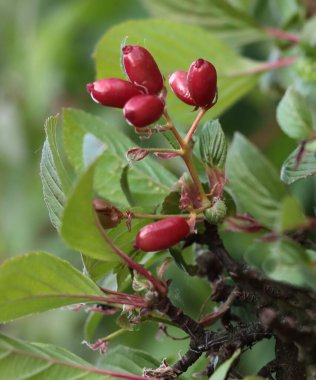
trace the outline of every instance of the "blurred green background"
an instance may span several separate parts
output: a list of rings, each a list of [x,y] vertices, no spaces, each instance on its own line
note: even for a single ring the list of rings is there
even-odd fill
[[[50,223],[43,199],[39,174],[39,165],[44,137],[44,122],[46,117],[59,112],[63,106],[71,106],[107,116],[119,123],[124,123],[116,112],[104,110],[94,104],[86,92],[86,83],[93,81],[95,76],[94,63],[92,57],[95,44],[109,27],[125,20],[150,17],[145,1],[129,0],[0,0],[0,159],[0,261],[31,250],[46,250],[77,264],[80,269],[80,258],[65,246]],[[278,91],[271,91],[274,75],[265,75],[256,89],[226,112],[221,118],[224,129],[230,135],[237,129],[246,134],[265,152],[278,168],[289,153],[293,150],[295,143],[284,136],[275,122],[275,107],[279,98]],[[95,358],[95,354],[79,343],[83,340],[83,321],[88,315],[84,312],[54,311],[24,319],[1,327],[5,332],[24,339],[58,344],[88,358]],[[157,342],[143,337],[155,335],[154,326],[147,323],[140,334],[129,333],[117,340],[144,349],[161,357],[177,352],[186,342],[171,341],[164,338]],[[190,312],[197,312],[209,292],[208,284],[198,281],[195,288],[190,281],[178,280],[178,269],[171,269],[174,279],[174,300],[181,302],[180,307],[190,307]],[[276,4],[291,6],[295,1],[260,1],[232,1],[253,13],[259,21],[271,26],[280,24],[280,10]],[[238,48],[242,53],[255,59],[266,60],[271,52],[271,40]],[[298,194],[306,194],[302,197],[305,208],[309,209],[314,199],[314,180],[310,179],[303,187],[299,182],[292,190]],[[100,333],[106,335],[116,328],[111,321]],[[268,353],[263,344],[262,352]],[[268,2],[271,6],[263,7]],[[299,17],[295,22],[299,25]],[[177,293],[181,291],[181,298]]]

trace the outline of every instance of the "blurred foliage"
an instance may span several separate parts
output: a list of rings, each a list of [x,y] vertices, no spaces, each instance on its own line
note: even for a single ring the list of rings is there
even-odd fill
[[[224,130],[230,137],[236,129],[249,136],[278,168],[295,147],[295,142],[283,134],[276,122],[275,109],[284,88],[294,82],[312,105],[315,100],[315,54],[313,34],[316,28],[308,24],[303,35],[307,45],[293,48],[284,42],[275,43],[263,33],[261,26],[277,27],[296,32],[302,28],[306,14],[312,11],[305,8],[302,0],[229,0],[231,17],[238,13],[237,23],[231,25],[229,33],[223,34],[223,27],[230,22],[230,18],[222,19],[221,1],[216,1],[217,6],[209,14],[203,11],[210,1],[194,0],[197,5],[189,20],[183,19],[182,10],[191,2],[180,0],[167,1],[85,0],[0,0],[0,82],[0,262],[7,258],[34,249],[48,250],[81,266],[79,257],[65,246],[50,223],[43,199],[39,173],[40,153],[45,136],[43,122],[48,115],[60,112],[61,107],[75,106],[106,117],[109,124],[113,121],[119,125],[124,123],[115,111],[102,109],[92,103],[85,89],[86,83],[92,81],[96,75],[92,55],[96,43],[111,26],[133,19],[149,18],[153,15],[188,22],[202,26],[249,58],[265,60],[272,59],[282,54],[289,55],[299,52],[301,58],[292,71],[282,68],[282,74],[277,76],[273,71],[263,75],[260,82],[261,92],[256,88],[247,96],[230,107],[220,118]],[[6,332],[22,338],[58,344],[76,353],[95,360],[97,356],[79,343],[83,340],[83,324],[86,314],[81,311],[77,313],[51,311],[42,315],[22,320],[5,326]],[[208,284],[179,274],[179,269],[173,265],[167,271],[168,277],[173,278],[172,289],[172,300],[180,306],[190,305],[189,313],[196,316],[202,308],[210,309],[211,304],[201,305],[209,292]],[[139,335],[128,332],[116,339],[116,343],[122,343],[146,350],[156,356],[176,359],[178,353],[186,344],[160,336],[160,340],[152,344],[153,326],[149,321],[141,329],[142,342],[138,340]],[[315,180],[312,176],[307,182],[298,181],[291,188],[291,192],[298,198],[306,212],[312,215],[316,197]],[[238,237],[230,233],[223,233],[227,247],[240,259],[252,240],[247,235]],[[267,347],[271,347],[271,341],[258,346],[250,355],[252,364],[256,359],[257,368],[266,359]],[[107,335],[117,328],[113,320],[105,324],[101,323],[100,334]],[[236,29],[243,31],[234,39]]]

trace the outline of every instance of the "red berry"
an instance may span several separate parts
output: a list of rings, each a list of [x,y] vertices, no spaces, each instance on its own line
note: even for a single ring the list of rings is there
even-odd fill
[[[87,90],[90,94],[93,100],[106,106],[121,108],[123,108],[127,101],[136,95],[140,94],[142,93],[139,87],[128,81],[116,78],[110,78],[106,79],[103,79],[87,84]]]
[[[164,103],[157,96],[151,95],[137,95],[129,100],[125,105],[123,110],[124,116],[129,123],[134,126],[140,128],[145,127],[149,125],[158,120],[161,116],[163,112],[164,108]]]
[[[185,238],[190,232],[190,228],[188,224],[184,218],[180,217],[171,217],[147,225],[140,229],[136,237],[135,248],[137,248],[147,252],[163,250],[171,247]]]
[[[191,105],[196,105],[189,92],[187,81],[187,77],[188,73],[186,71],[180,70],[175,72],[169,77],[169,83],[172,90],[177,97],[185,103]]]
[[[142,88],[146,92],[150,94],[158,94],[162,90],[163,86],[163,77],[160,71],[156,62],[151,54],[144,48],[140,46],[132,46],[124,46],[122,50],[123,58],[123,63],[125,71],[129,79],[136,85]]]
[[[214,99],[217,91],[217,73],[215,67],[209,62],[205,60],[200,58],[193,62],[189,68],[188,77],[188,87],[190,94],[194,101],[197,106],[202,107],[206,107],[210,105]]]

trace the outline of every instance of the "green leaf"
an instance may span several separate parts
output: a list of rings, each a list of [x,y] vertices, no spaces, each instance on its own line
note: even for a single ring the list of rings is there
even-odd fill
[[[187,70],[192,62],[201,56],[214,64],[218,71],[219,101],[207,114],[212,118],[220,114],[248,92],[257,82],[258,75],[239,75],[235,73],[257,67],[258,63],[241,57],[231,48],[212,34],[199,27],[191,25],[178,23],[173,21],[151,19],[149,20],[135,20],[122,23],[113,27],[107,31],[96,47],[95,56],[98,78],[113,77],[123,77],[120,67],[120,44],[123,38],[128,35],[127,44],[143,45],[152,53],[165,77],[177,70]],[[195,113],[190,112],[191,108],[184,104],[169,90],[167,102],[172,118],[181,125],[190,125],[195,117]]]
[[[181,210],[180,209],[179,207],[180,203],[180,193],[177,191],[172,191],[166,196],[162,204],[161,214],[179,214]]]
[[[120,180],[121,188],[130,206],[135,206],[135,201],[133,200],[133,196],[131,190],[129,186],[128,179],[128,174],[130,166],[128,165],[126,165],[123,169]]]
[[[45,311],[67,305],[83,302],[95,302],[92,296],[103,296],[103,294],[94,283],[67,262],[47,253],[41,252],[31,252],[31,253],[8,260],[1,265],[0,270],[0,288],[1,292],[0,307],[0,322],[7,322],[28,315]]]
[[[169,252],[170,254],[173,258],[176,264],[181,270],[185,272],[191,276],[195,276],[197,271],[197,267],[195,265],[187,264],[183,256],[183,250],[176,246],[169,248]]]
[[[299,204],[297,199],[292,196],[288,196],[284,198],[280,204],[279,211],[279,215],[277,219],[277,223],[279,224],[275,226],[277,231],[288,231],[293,230],[298,227],[303,226],[309,221],[304,214]]]
[[[292,87],[289,87],[286,92],[279,104],[277,108],[277,120],[281,128],[285,134],[292,138],[297,139],[304,139],[310,137],[313,133],[313,122],[311,113],[303,96]]]
[[[94,182],[94,188],[101,196],[122,207],[128,207],[129,205],[125,195],[121,188],[122,173],[126,167],[126,154],[129,149],[135,145],[129,138],[115,128],[109,125],[101,119],[78,110],[70,109],[64,109],[64,115],[63,128],[65,149],[70,161],[76,169],[77,173],[81,173],[85,168],[101,151],[103,152],[97,163],[96,168]],[[156,203],[160,202],[168,191],[169,187],[176,181],[176,177],[166,169],[157,161],[149,157],[141,162],[135,162],[129,163],[128,182],[134,202],[143,206],[151,206]]]
[[[140,228],[149,223],[149,221],[144,219],[133,219],[131,226],[131,231],[128,230],[125,222],[123,221],[117,226],[115,228],[106,231],[107,234],[113,242],[123,250],[126,254],[131,255],[135,250],[133,246],[136,235]],[[113,263],[99,260],[87,256],[83,256],[83,260],[86,272],[95,282],[101,279],[113,269]],[[135,212],[140,211],[135,209]]]
[[[243,379],[244,380],[266,380],[262,377],[256,376],[248,376]]]
[[[67,201],[62,218],[62,224],[60,230],[61,235],[67,244],[71,247],[93,258],[105,261],[115,262],[119,262],[119,257],[114,253],[112,249],[102,237],[95,223],[96,217],[92,206],[93,194],[93,181],[96,164],[94,162],[79,179],[73,191],[70,195]]]
[[[228,190],[232,195],[241,212],[248,212],[257,220],[265,226],[279,232],[299,226],[305,223],[305,217],[297,201],[289,195],[286,188],[279,179],[278,175],[275,169],[267,159],[260,153],[258,149],[240,134],[236,133],[233,142],[228,154],[226,168],[227,176],[229,181]],[[290,206],[290,210],[285,209]]]
[[[64,167],[58,150],[56,134],[58,116],[53,116],[46,119],[45,126],[46,139],[43,146],[40,168],[40,172],[42,183],[45,202],[49,212],[50,219],[54,227],[58,229],[60,226],[60,220],[66,199],[65,195],[69,191],[70,183],[67,173]]]
[[[314,48],[316,47],[316,15],[305,22],[303,30],[301,36],[302,42],[307,44]]]
[[[300,0],[287,0],[285,3],[284,0],[269,0],[267,6],[269,7],[271,14],[276,20],[277,25],[282,29],[286,30],[289,26],[293,25],[296,26],[299,21],[303,21],[305,17],[306,7]]]
[[[303,247],[291,239],[286,237],[282,237],[272,242],[260,241],[254,242],[245,253],[244,257],[247,262],[258,267],[269,277],[275,280],[287,282],[294,285],[303,286],[314,286],[308,279],[315,275],[315,270],[313,267],[311,259]]]
[[[287,184],[290,184],[298,180],[306,178],[316,173],[316,161],[315,152],[306,149],[297,167],[296,163],[298,154],[300,150],[300,147],[298,147],[290,154],[284,162],[282,166],[281,173],[281,180]]]
[[[106,376],[106,372],[94,367],[89,363],[79,357],[60,347],[52,345],[33,343],[26,343],[16,339],[0,334],[0,379],[47,379],[45,380],[53,379],[72,380],[76,379],[89,380],[100,380],[109,379],[113,377]]]
[[[95,337],[95,334],[98,327],[105,316],[104,314],[96,312],[90,312],[85,322],[84,327],[84,336],[85,340],[89,342],[94,341]]]
[[[159,367],[161,363],[147,353],[140,350],[131,348],[131,347],[118,346],[113,349],[108,351],[105,358],[101,358],[98,364],[100,367],[108,370],[121,371],[133,374],[142,375],[144,368],[148,369],[149,368],[155,369]]]
[[[219,366],[219,367],[209,379],[210,380],[225,380],[226,378],[226,376],[230,368],[234,362],[239,356],[241,352],[239,348],[231,357]]]
[[[227,144],[225,135],[218,120],[209,121],[204,124],[202,129],[198,137],[198,141],[200,150],[200,154],[203,162],[207,165],[211,167],[215,166],[220,168],[224,167],[226,159],[227,153]]]
[[[144,6],[154,15],[166,19],[170,19],[187,23],[201,25],[221,39],[235,46],[246,44],[268,38],[252,18],[245,12],[230,4],[229,0],[162,0],[155,2],[143,0]]]

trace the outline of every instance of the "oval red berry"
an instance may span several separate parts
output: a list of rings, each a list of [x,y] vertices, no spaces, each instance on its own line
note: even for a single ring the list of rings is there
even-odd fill
[[[160,71],[156,62],[153,57],[148,50],[140,46],[134,46],[128,45],[123,47],[122,51],[123,57],[123,63],[126,74],[131,81],[136,85],[143,89],[143,91],[149,94],[158,94],[162,90],[163,86],[163,77]]]
[[[217,73],[215,67],[209,62],[205,60],[200,58],[192,63],[189,69],[188,76],[188,86],[189,92],[196,105],[200,107],[206,107],[210,105],[214,99],[217,91]]]
[[[108,79],[103,79],[87,84],[87,90],[90,94],[93,100],[106,106],[114,107],[119,108],[123,108],[127,101],[133,97],[137,95],[142,93],[139,87],[128,81],[116,78],[106,78]]]
[[[123,109],[124,116],[129,123],[134,126],[140,128],[145,127],[157,121],[162,115],[164,108],[164,103],[157,96],[151,95],[137,95],[129,100],[125,105]]]
[[[188,224],[184,218],[178,217],[171,217],[166,219],[155,222],[147,225],[140,229],[136,237],[135,247],[146,252],[163,250],[171,247],[185,238],[190,232],[190,228]]]
[[[191,105],[195,105],[195,103],[189,92],[187,80],[188,73],[184,70],[180,70],[175,72],[169,77],[169,83],[172,90],[177,97],[182,101],[187,104]]]

